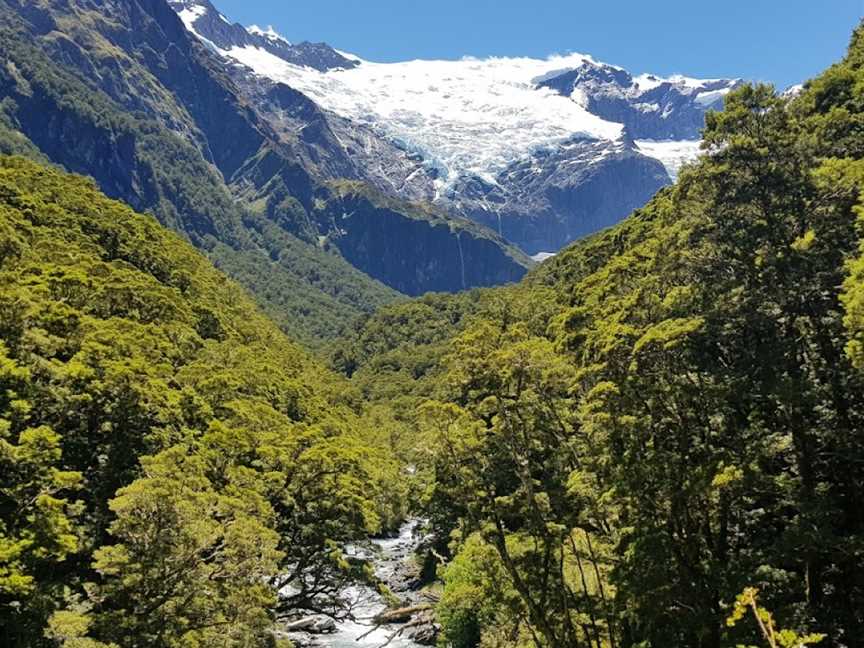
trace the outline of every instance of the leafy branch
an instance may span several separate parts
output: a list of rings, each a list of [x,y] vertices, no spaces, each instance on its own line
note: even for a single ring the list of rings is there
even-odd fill
[[[727,626],[734,627],[751,611],[765,641],[770,648],[801,648],[820,643],[827,635],[814,633],[799,636],[794,630],[776,628],[773,616],[769,611],[758,604],[758,589],[750,587],[745,589],[737,598],[732,614],[726,620]],[[739,645],[738,648],[754,648],[756,647]]]

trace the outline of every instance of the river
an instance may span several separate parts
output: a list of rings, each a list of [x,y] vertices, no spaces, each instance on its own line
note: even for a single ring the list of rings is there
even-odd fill
[[[313,645],[334,648],[378,648],[386,644],[390,648],[419,648],[422,644],[396,636],[402,625],[382,626],[373,630],[371,619],[387,608],[377,591],[367,587],[358,587],[351,590],[350,594],[357,602],[355,615],[361,622],[348,621],[338,622],[336,633],[317,635]],[[410,520],[401,526],[397,537],[372,540],[373,550],[371,557],[377,576],[391,588],[403,601],[406,605],[419,601],[418,593],[406,591],[401,576],[405,561],[410,560],[419,542],[415,532],[419,524],[418,520]],[[369,549],[350,547],[346,551],[355,555],[370,556]],[[388,643],[391,637],[395,637]]]

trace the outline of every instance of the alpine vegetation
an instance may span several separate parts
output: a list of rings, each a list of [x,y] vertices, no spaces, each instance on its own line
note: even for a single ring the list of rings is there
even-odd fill
[[[375,63],[319,43],[290,42],[273,27],[243,27],[205,0],[0,0],[0,645],[12,648],[417,648],[779,648],[864,647],[864,26],[855,29],[845,58],[790,92],[743,80],[638,75],[583,55]]]

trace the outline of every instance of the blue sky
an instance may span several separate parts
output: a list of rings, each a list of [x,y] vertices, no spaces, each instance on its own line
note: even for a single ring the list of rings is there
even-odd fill
[[[864,0],[592,0],[262,0],[212,0],[230,19],[246,24],[272,25],[289,40],[325,41],[338,48],[374,61],[395,61],[416,58],[460,58],[465,55],[481,57],[493,55],[544,57],[552,53],[581,52],[624,67],[635,73],[648,72],[664,75],[679,73],[702,77],[739,77],[769,81],[782,88],[808,78],[842,56],[853,28],[864,14]]]

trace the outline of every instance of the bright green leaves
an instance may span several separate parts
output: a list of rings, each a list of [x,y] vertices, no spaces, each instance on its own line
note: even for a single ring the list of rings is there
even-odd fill
[[[86,613],[75,610],[61,610],[53,614],[50,618],[45,633],[45,637],[66,648],[117,648],[116,644],[106,644],[87,637],[92,625],[92,620]]]
[[[740,481],[744,478],[743,470],[733,465],[729,465],[727,466],[722,466],[715,475],[711,482],[712,487],[718,490],[728,488]]]
[[[28,369],[19,365],[14,359],[8,355],[8,349],[4,342],[0,340],[0,407],[4,418],[12,420],[7,421],[7,425],[18,421],[28,413],[31,407],[25,398],[30,379],[30,373]],[[0,432],[5,432],[1,428]]]
[[[206,463],[182,446],[177,446],[143,462],[144,476],[119,491],[110,506],[116,517],[109,530],[119,543],[100,548],[94,555],[94,568],[103,577],[96,595],[104,603],[123,612],[99,616],[100,634],[122,641],[131,636],[144,643],[158,641],[167,646],[207,645],[216,640],[239,644],[266,630],[268,621],[265,609],[275,601],[265,582],[276,570],[280,557],[276,548],[279,536],[265,525],[256,511],[254,491],[248,499],[241,490],[232,497],[218,493],[206,477]]]
[[[725,622],[728,627],[736,627],[746,616],[751,614],[768,648],[802,648],[820,643],[827,637],[823,634],[812,633],[800,635],[792,630],[776,628],[774,617],[769,611],[759,605],[758,600],[758,592],[756,588],[749,587],[737,596],[733,610]],[[754,647],[739,646],[738,648],[754,648]]]
[[[79,509],[67,497],[81,486],[81,473],[61,469],[62,450],[60,436],[47,426],[26,427],[24,423],[32,408],[32,403],[24,398],[33,390],[31,373],[8,356],[5,346],[0,341],[0,509],[3,513],[0,523],[0,598],[32,596],[37,593],[40,585],[34,576],[37,572],[63,560],[78,549],[77,529],[73,521]]]
[[[497,633],[502,635],[527,634],[528,630],[517,612],[520,608],[518,598],[494,548],[475,534],[467,538],[456,557],[443,571],[444,592],[437,608],[437,619],[441,623],[443,639],[455,648],[471,648],[479,644],[483,634],[490,635]]]
[[[859,255],[848,263],[849,274],[844,283],[844,291],[841,297],[846,311],[845,323],[851,337],[846,350],[858,369],[864,368],[864,240],[859,245]],[[857,217],[859,233],[864,223],[864,205],[860,202],[864,191],[864,161],[857,159],[842,159],[833,158],[824,161],[814,173],[815,180],[823,190],[838,193],[852,204],[852,208]]]
[[[794,240],[790,246],[794,251],[802,253],[807,252],[813,245],[816,241],[817,237],[815,231],[812,229],[808,229],[805,233]]]
[[[765,84],[751,85],[747,84],[729,93],[724,100],[724,110],[717,112],[709,112],[706,116],[706,126],[703,136],[703,148],[708,149],[727,146],[736,150],[735,156],[746,151],[755,155],[767,153],[766,144],[773,135],[778,133],[778,125],[784,124],[784,100],[777,96],[773,87]],[[732,157],[724,155],[722,159],[727,160]]]
[[[680,318],[665,320],[649,328],[636,342],[633,349],[636,354],[643,350],[656,345],[667,351],[682,343],[684,339],[700,330],[704,324],[704,320],[698,317],[693,318]]]
[[[59,436],[48,427],[25,428],[16,439],[12,439],[8,422],[0,418],[0,509],[3,513],[0,524],[0,618],[6,623],[12,623],[6,607],[14,602],[28,612],[28,606],[50,594],[50,584],[41,580],[41,574],[56,567],[79,548],[79,528],[76,523],[81,508],[68,498],[80,487],[80,473],[58,469],[62,453]],[[18,623],[27,623],[22,618]]]
[[[285,338],[236,287],[179,238],[161,229],[156,222],[100,195],[88,181],[17,159],[0,158],[0,243],[17,262],[0,262],[0,625],[13,645],[39,645],[47,626],[49,639],[79,648],[112,642],[118,646],[267,646],[276,614],[295,614],[307,608],[341,610],[343,587],[370,576],[365,567],[345,560],[339,547],[399,521],[407,485],[389,442],[366,416],[353,391]],[[299,596],[276,596],[283,584]]]
[[[571,531],[576,525],[596,523],[594,504],[581,508],[585,500],[574,497],[580,460],[588,451],[572,427],[574,371],[548,339],[530,334],[529,328],[516,323],[504,327],[480,321],[455,340],[453,354],[448,358],[446,379],[452,402],[427,403],[423,409],[423,426],[435,451],[435,481],[429,504],[436,525],[464,528],[463,536],[478,533],[468,540],[447,572],[443,609],[446,633],[456,645],[468,645],[481,634],[507,628],[511,636],[533,628],[536,644],[547,646],[577,646],[589,636],[615,632],[607,624],[600,590],[586,588],[585,570],[599,570],[597,554],[583,560]],[[513,588],[490,594],[483,590],[505,579]],[[471,611],[468,606],[482,598],[485,603]],[[476,562],[474,573],[467,568],[470,560]],[[486,555],[484,562],[471,556]]]
[[[848,354],[858,369],[864,368],[864,257],[850,264],[850,276],[845,285],[844,304],[847,313],[845,321],[852,337],[847,348]]]

